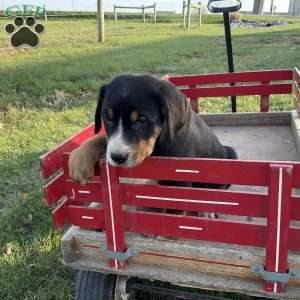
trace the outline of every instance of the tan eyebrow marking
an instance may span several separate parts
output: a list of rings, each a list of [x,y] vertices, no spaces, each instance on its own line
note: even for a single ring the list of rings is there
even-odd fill
[[[132,123],[136,122],[138,118],[138,111],[133,111],[130,116]]]

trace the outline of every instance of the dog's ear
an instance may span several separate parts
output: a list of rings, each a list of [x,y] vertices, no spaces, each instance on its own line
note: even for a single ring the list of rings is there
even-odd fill
[[[104,97],[106,93],[107,87],[107,85],[103,85],[100,89],[99,95],[98,97],[98,101],[95,113],[95,134],[99,132],[101,130],[102,122],[101,117],[102,109],[102,105]]]
[[[171,142],[176,134],[187,122],[186,122],[189,115],[188,103],[184,95],[178,91],[176,87],[172,84],[168,82],[162,81],[160,88],[159,94],[161,110],[164,119],[164,123],[163,123],[161,135],[165,138],[169,139]]]

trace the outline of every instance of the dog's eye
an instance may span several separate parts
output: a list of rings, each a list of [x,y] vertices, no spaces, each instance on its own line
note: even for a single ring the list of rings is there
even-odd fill
[[[132,128],[136,130],[138,130],[144,128],[144,126],[148,123],[148,119],[147,118],[143,116],[139,116],[137,120],[132,124]]]
[[[140,124],[144,124],[148,121],[146,117],[140,116],[136,121],[136,123]]]

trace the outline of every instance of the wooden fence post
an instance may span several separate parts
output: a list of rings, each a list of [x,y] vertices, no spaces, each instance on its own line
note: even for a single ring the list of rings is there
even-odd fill
[[[46,23],[48,19],[47,17],[47,14],[46,5],[44,5],[44,18]]]
[[[187,13],[187,27],[189,30],[191,23],[191,4],[192,6],[191,0],[188,0]]]
[[[104,24],[104,6],[103,4],[104,0],[97,0],[97,11],[98,29],[98,41],[102,43],[105,41]]]
[[[118,20],[117,17],[117,8],[115,4],[114,5],[114,19],[116,24]]]
[[[153,20],[156,25],[157,17],[157,5],[156,7],[157,3],[154,3],[154,20]]]
[[[143,20],[144,24],[146,21],[145,12],[145,8],[143,4],[142,7]]]

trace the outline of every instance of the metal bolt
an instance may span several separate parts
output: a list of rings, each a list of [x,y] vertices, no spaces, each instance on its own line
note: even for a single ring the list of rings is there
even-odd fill
[[[293,271],[292,270],[290,274],[291,276],[292,277],[296,277],[296,273]]]
[[[252,267],[253,272],[259,272],[259,266],[253,266],[253,269]]]

